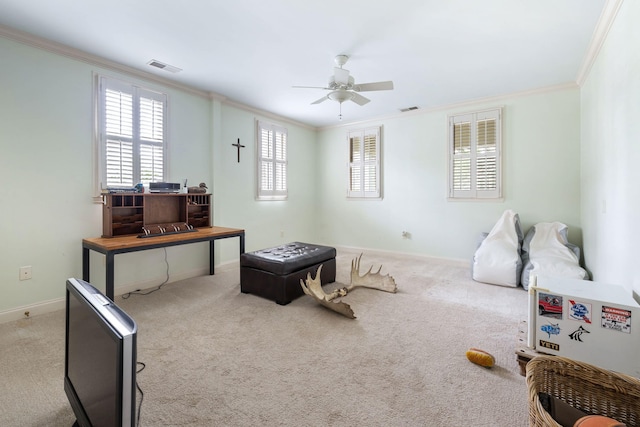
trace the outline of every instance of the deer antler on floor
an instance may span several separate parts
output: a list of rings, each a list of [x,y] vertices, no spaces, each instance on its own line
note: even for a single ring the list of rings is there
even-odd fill
[[[372,273],[372,267],[361,277],[359,273],[360,265],[362,254],[351,262],[351,282],[349,286],[338,289],[328,294],[323,291],[320,276],[322,265],[317,270],[316,277],[312,279],[309,272],[305,281],[301,280],[300,283],[305,294],[312,296],[320,304],[349,318],[356,318],[353,311],[349,305],[342,301],[333,301],[334,299],[346,296],[349,292],[357,287],[363,287],[380,290],[387,292],[394,293],[398,290],[394,279],[388,274],[384,276],[380,274],[382,267],[381,265],[376,273]]]
[[[308,295],[312,296],[320,304],[349,318],[355,318],[354,312],[349,305],[341,301],[334,302],[333,299],[347,295],[347,290],[344,288],[336,290],[329,294],[325,293],[322,287],[321,280],[321,274],[322,264],[318,268],[315,278],[311,279],[311,273],[308,273],[306,281],[300,280],[303,291]]]
[[[359,273],[362,254],[360,256],[352,261],[351,276],[351,284],[346,288],[348,292],[357,287],[365,287],[385,291],[385,292],[396,293],[397,289],[397,286],[394,279],[388,274],[384,276],[380,274],[382,268],[382,264],[376,273],[372,273],[373,266],[361,277]]]

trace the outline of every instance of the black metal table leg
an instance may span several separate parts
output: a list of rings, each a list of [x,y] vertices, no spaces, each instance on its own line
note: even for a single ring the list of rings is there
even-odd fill
[[[105,285],[106,289],[106,296],[112,300],[114,299],[114,262],[115,256],[112,252],[108,252],[105,254],[106,258],[106,281]]]
[[[82,250],[83,280],[87,282],[90,282],[90,252],[89,248],[83,247]]]
[[[209,243],[209,253],[210,271],[209,275],[214,275],[215,267],[215,260],[214,262],[215,251],[214,244],[215,240],[210,240]]]

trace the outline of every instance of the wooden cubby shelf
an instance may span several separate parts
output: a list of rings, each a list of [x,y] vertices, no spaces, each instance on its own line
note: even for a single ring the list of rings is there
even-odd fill
[[[164,226],[175,224],[187,224],[193,228],[211,227],[211,194],[176,193],[144,194],[111,193],[103,195],[103,232],[102,237],[111,237],[143,233],[143,227]]]

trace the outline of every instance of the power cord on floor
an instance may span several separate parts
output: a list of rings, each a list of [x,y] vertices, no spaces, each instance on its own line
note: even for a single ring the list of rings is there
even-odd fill
[[[133,291],[122,295],[122,299],[128,299],[132,295],[141,295],[143,296],[148,295],[161,289],[169,280],[169,264],[167,258],[167,252],[166,248],[162,248],[164,249],[164,259],[166,266],[166,277],[163,283],[162,283],[155,288],[144,292],[140,290]]]
[[[144,397],[144,394],[138,383],[137,378],[136,379],[136,387],[140,394],[140,400],[138,405],[136,426],[139,426],[140,424],[141,408]],[[137,362],[137,366],[138,365],[142,366],[136,371],[136,375],[143,371],[145,369],[146,365],[142,362]]]

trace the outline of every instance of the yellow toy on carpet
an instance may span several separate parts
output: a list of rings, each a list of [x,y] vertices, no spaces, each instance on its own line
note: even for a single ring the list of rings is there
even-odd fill
[[[495,363],[495,359],[494,356],[487,352],[476,348],[471,348],[466,352],[466,356],[468,360],[474,363],[484,367],[489,368],[493,367]]]

